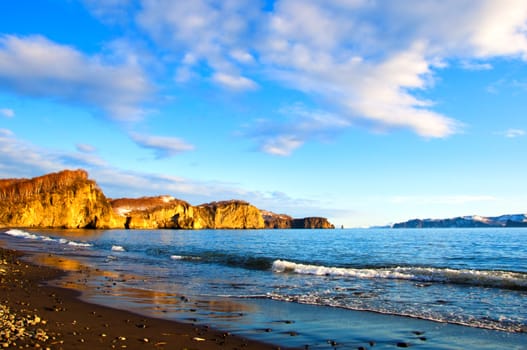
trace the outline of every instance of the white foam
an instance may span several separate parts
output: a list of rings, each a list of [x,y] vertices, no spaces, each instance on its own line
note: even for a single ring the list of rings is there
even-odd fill
[[[65,238],[61,238],[55,239],[47,236],[35,234],[21,230],[17,229],[10,229],[4,233],[14,237],[35,240],[40,241],[53,242],[61,244],[79,247],[90,247],[93,245],[88,243],[71,241]]]
[[[173,260],[199,260],[202,258],[189,256],[176,255],[172,255],[169,257]]]
[[[352,277],[362,279],[388,279],[409,280],[423,282],[432,282],[466,284],[501,288],[522,289],[527,289],[527,274],[503,271],[467,270],[469,269],[460,270],[444,268],[410,267],[403,267],[368,269],[344,268],[302,264],[291,262],[284,260],[277,260],[273,262],[272,271],[279,273],[293,273],[307,275],[344,277]]]
[[[80,242],[70,241],[68,241],[67,244],[71,246],[84,247],[91,247],[92,245],[92,244]]]
[[[339,276],[346,277],[369,278],[375,278],[408,279],[412,279],[414,276],[410,274],[386,269],[359,269],[349,268],[329,267],[313,265],[300,264],[283,260],[277,260],[273,262],[272,270],[275,272],[291,272],[299,274],[315,275],[320,276]]]
[[[113,245],[111,249],[112,251],[119,252],[124,252],[126,251],[124,247],[116,245]]]
[[[16,237],[28,239],[32,239],[36,240],[39,239],[40,236],[24,231],[16,229],[11,229],[5,232],[5,234],[7,234],[11,236]]]

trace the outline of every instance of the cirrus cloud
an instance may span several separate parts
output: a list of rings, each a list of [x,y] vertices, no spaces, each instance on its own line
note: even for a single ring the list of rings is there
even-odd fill
[[[130,136],[134,142],[141,147],[148,149],[153,150],[156,155],[157,159],[171,157],[181,153],[194,150],[195,147],[192,145],[179,138],[162,136],[144,135],[135,133]]]
[[[462,131],[463,122],[441,112],[434,101],[427,98],[427,93],[433,89],[439,72],[452,64],[477,74],[479,70],[492,69],[492,60],[498,58],[527,60],[527,3],[523,0],[463,0],[373,1],[363,0],[345,1],[277,0],[269,4],[263,1],[219,0],[174,1],[168,0],[140,0],[138,6],[126,1],[97,2],[85,0],[98,19],[112,13],[125,13],[136,21],[136,29],[151,40],[153,48],[163,59],[176,82],[183,83],[198,79],[215,83],[218,87],[238,91],[265,90],[266,83],[271,82],[301,92],[317,104],[316,109],[328,111],[331,116],[337,114],[351,125],[369,125],[375,130],[407,129],[424,138],[444,138]],[[136,84],[125,84],[136,88],[117,86],[115,103],[102,96],[77,93],[72,97],[62,90],[51,95],[67,100],[79,100],[99,106],[105,111],[118,116],[142,114],[141,106],[149,88],[140,69],[134,64],[104,65],[76,52],[78,61],[113,73],[114,78],[121,70],[133,72]],[[268,153],[288,155],[308,140],[318,139],[315,127],[311,136],[304,128],[288,128],[290,132],[273,135],[265,132],[259,119],[253,125],[254,133],[248,133]],[[24,90],[23,80],[17,78],[17,84],[10,83],[15,89]],[[278,114],[272,124],[287,124],[287,119],[279,120]],[[42,93],[37,87],[28,91],[34,94]],[[261,137],[254,137],[259,130],[264,131]]]
[[[510,128],[501,134],[508,138],[514,138],[521,137],[526,135],[526,131],[522,129],[518,129]]]
[[[108,63],[100,56],[88,56],[72,47],[56,43],[40,35],[24,37],[9,35],[0,36],[0,88],[28,96],[52,99],[70,104],[86,106],[116,120],[128,121],[141,119],[146,113],[142,105],[146,103],[152,93],[153,89],[141,67],[133,62],[124,62],[120,64]]]
[[[320,102],[322,108],[341,115],[353,126],[355,120],[364,120],[378,130],[406,128],[425,138],[443,138],[461,131],[463,123],[435,110],[435,103],[421,96],[434,86],[437,72],[455,61],[468,70],[492,69],[492,65],[487,60],[497,57],[512,57],[527,59],[527,38],[526,34],[527,4],[520,0],[507,0],[503,3],[487,0],[475,2],[468,0],[444,1],[427,0],[396,3],[389,1],[359,1],[345,2],[338,0],[315,2],[307,0],[278,0],[265,9],[261,3],[232,0],[225,2],[197,0],[190,3],[145,0],[137,17],[139,25],[159,46],[178,54],[180,58],[176,79],[183,82],[201,75],[212,80],[229,89],[248,90],[260,85],[257,78],[263,77],[302,92]],[[307,140],[305,131],[297,130],[289,134],[270,135],[264,151],[275,154],[289,154]],[[453,18],[456,26],[446,24],[444,18]],[[255,131],[263,129],[259,119],[254,125]]]
[[[15,116],[15,114],[14,110],[7,108],[4,108],[0,109],[0,115],[1,115],[7,118],[11,118]]]

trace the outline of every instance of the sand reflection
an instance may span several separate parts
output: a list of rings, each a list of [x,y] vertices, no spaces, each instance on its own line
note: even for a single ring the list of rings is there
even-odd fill
[[[74,290],[80,292],[84,300],[159,317],[171,319],[192,318],[196,316],[219,319],[226,319],[239,318],[248,313],[255,312],[257,308],[253,305],[245,303],[239,303],[229,299],[222,299],[185,295],[177,290],[174,284],[168,283],[164,285],[156,284],[156,290],[148,289],[149,281],[143,276],[104,270],[90,267],[73,258],[48,254],[36,254],[31,260],[35,263],[69,272],[53,283],[60,287]]]

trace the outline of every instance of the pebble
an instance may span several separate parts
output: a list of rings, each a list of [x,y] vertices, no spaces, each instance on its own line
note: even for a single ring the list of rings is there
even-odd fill
[[[50,338],[43,329],[34,327],[46,323],[37,315],[27,316],[25,317],[17,315],[4,305],[0,305],[0,343],[3,348],[15,347],[17,341],[22,340],[32,339],[36,341],[45,342]],[[34,346],[40,346],[37,342]]]

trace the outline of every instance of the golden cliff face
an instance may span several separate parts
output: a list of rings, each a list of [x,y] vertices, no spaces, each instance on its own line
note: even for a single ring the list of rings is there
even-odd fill
[[[81,169],[74,171],[64,171],[31,179],[16,179],[0,180],[0,226],[9,227],[50,227],[73,228],[93,228],[110,227],[113,223],[113,212],[109,203],[94,181],[88,179],[87,173]]]
[[[193,207],[189,203],[167,196],[160,197],[148,197],[133,199],[120,199],[112,201],[113,211],[125,221],[121,228],[138,229],[158,229],[162,228],[185,229],[235,229],[264,228],[263,218],[257,208],[245,202],[237,201],[216,202]]]
[[[259,209],[243,201],[232,200],[230,201],[215,202],[207,204],[203,204],[194,208],[194,224],[201,227],[194,228],[204,228],[225,229],[229,228],[236,229],[260,229],[265,227],[263,218]]]
[[[68,228],[149,229],[252,229],[275,228],[311,228],[318,225],[322,227],[329,224],[321,218],[314,220],[300,219],[301,222],[288,216],[280,216],[279,220],[268,212],[263,212],[247,202],[236,200],[216,202],[194,206],[186,202],[169,196],[147,197],[132,199],[122,199],[108,200],[94,181],[89,179],[86,171],[82,170],[64,171],[30,179],[0,179],[0,227]]]

